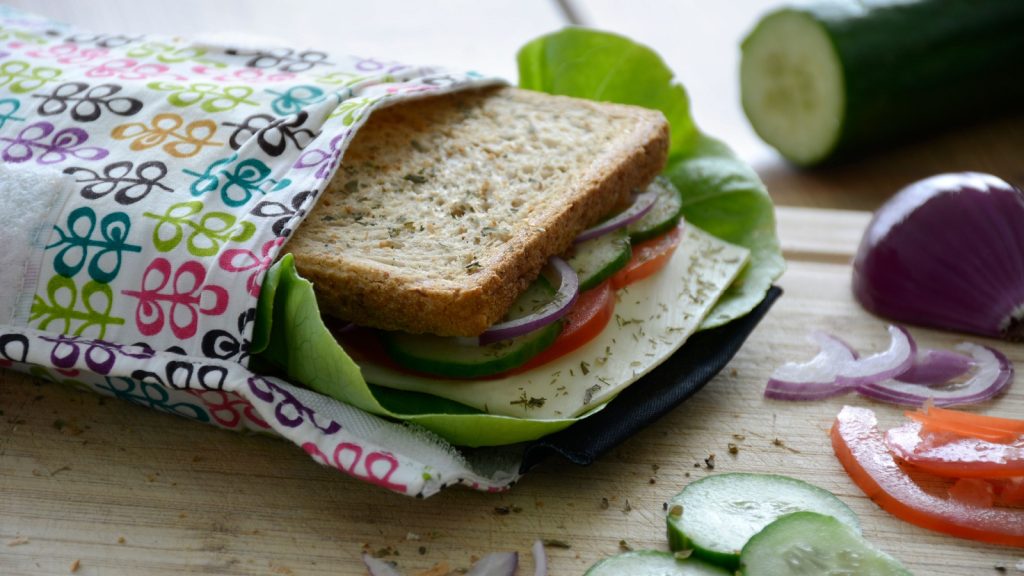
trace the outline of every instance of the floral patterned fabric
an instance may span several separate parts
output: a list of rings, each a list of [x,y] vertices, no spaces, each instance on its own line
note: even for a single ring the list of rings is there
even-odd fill
[[[391,452],[333,417],[363,418],[324,398],[246,369],[261,279],[339,165],[347,145],[373,109],[398,100],[493,83],[477,74],[409,66],[370,58],[277,48],[262,50],[198,44],[178,38],[84,32],[34,16],[7,10],[0,13],[0,162],[63,177],[70,192],[52,217],[52,230],[43,233],[34,290],[19,299],[24,308],[0,320],[0,364],[227,428],[273,431],[291,439],[321,462],[406,494],[429,494],[445,484],[464,482],[487,490],[503,487],[515,478],[508,474],[479,476],[458,458],[440,463]],[[333,416],[321,417],[300,397],[308,399]],[[0,242],[24,242],[0,232]],[[24,274],[13,266],[0,275]]]

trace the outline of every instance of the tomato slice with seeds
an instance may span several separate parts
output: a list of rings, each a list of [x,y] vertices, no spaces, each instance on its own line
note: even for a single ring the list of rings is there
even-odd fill
[[[625,267],[612,276],[611,281],[612,288],[619,289],[635,282],[651,276],[661,270],[670,260],[681,240],[681,232],[678,226],[664,234],[633,246],[632,257]]]
[[[577,301],[562,319],[564,327],[552,345],[520,367],[509,373],[516,373],[524,372],[556,359],[577,349],[596,337],[605,327],[613,315],[615,306],[615,294],[610,281],[606,281],[596,287],[581,293]]]
[[[954,499],[936,496],[925,491],[899,465],[886,446],[873,410],[847,406],[839,412],[831,431],[833,449],[852,480],[877,504],[889,513],[918,526],[960,537],[998,544],[1024,547],[1024,508],[987,508],[969,505]]]

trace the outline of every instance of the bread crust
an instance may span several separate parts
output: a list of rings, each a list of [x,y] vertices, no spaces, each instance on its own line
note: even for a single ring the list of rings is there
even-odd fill
[[[376,111],[352,141],[339,170],[318,203],[284,249],[294,255],[297,270],[312,282],[322,312],[364,326],[448,336],[475,336],[501,319],[512,303],[537,276],[549,257],[567,252],[579,233],[627,202],[630,193],[649,184],[666,162],[669,129],[661,113],[635,107],[598,103],[507,88],[463,92],[404,103]],[[561,123],[559,112],[571,109],[576,116],[581,108],[588,121],[600,127],[604,115],[611,129],[600,133],[601,144],[581,140],[558,142],[547,137],[535,163],[499,176],[508,186],[531,190],[539,186],[533,177],[513,182],[519,171],[555,174],[561,184],[555,190],[541,182],[537,193],[525,198],[494,193],[489,180],[459,189],[461,182],[477,177],[481,167],[467,171],[465,158],[480,158],[480,132],[489,122],[501,127],[503,140],[492,145],[496,151],[522,145],[533,150],[532,131],[546,114]],[[523,215],[518,222],[499,222],[508,235],[493,241],[485,216],[471,203],[465,206],[473,214],[459,214],[459,194],[504,213]],[[426,204],[408,212],[431,215],[387,229],[387,238],[380,226],[401,221],[401,208],[394,205],[408,201]],[[574,146],[597,150],[590,162],[569,166],[575,173],[567,174],[566,163],[556,155],[579,153]],[[521,131],[510,124],[524,118],[524,143],[510,143]],[[411,145],[410,155],[424,158],[406,161],[394,148]],[[391,203],[362,213],[370,199]],[[468,264],[451,261],[467,254],[480,254]],[[423,150],[417,139],[443,143]],[[372,178],[377,190],[366,190],[365,179]],[[557,167],[555,172],[543,166],[546,157]],[[443,262],[435,274],[430,262]],[[514,162],[507,158],[493,158],[494,162]]]

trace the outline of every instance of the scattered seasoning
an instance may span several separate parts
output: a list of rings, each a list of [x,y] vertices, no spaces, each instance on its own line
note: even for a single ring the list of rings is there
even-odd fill
[[[80,561],[79,559],[75,559],[71,564],[69,568],[69,572],[73,573],[77,572],[80,566]]]
[[[571,544],[565,540],[555,539],[543,539],[542,542],[545,547],[548,547],[564,549],[571,549]]]
[[[28,544],[30,541],[28,537],[20,536],[7,542],[7,546],[10,547],[18,546]]]
[[[632,511],[632,507],[630,502],[628,498],[627,498],[624,505],[622,509],[622,512],[627,514]]]
[[[715,454],[711,453],[708,457],[704,459],[704,463],[709,470],[713,470],[715,467]]]
[[[650,477],[648,482],[651,486],[652,485],[656,484],[656,478],[654,477]]]
[[[498,506],[494,508],[494,514],[502,516],[511,514],[511,508],[507,506]]]
[[[57,430],[59,431],[63,429],[66,424],[64,420],[59,419],[55,419],[53,423],[53,427]]]
[[[418,174],[414,174],[410,173],[411,174],[406,174],[403,178],[404,180],[409,181],[415,184],[423,184],[428,181],[426,177],[422,175]]]
[[[418,549],[418,553],[421,555],[425,555],[427,552],[427,548],[424,546],[420,546]]]
[[[742,441],[746,439],[746,437],[744,434],[740,434],[736,433],[738,434],[733,434],[732,436],[735,440]]]
[[[589,374],[590,370],[589,364],[585,361],[581,361],[580,364],[580,369],[583,375],[585,375]]]
[[[728,451],[730,455],[737,455],[739,451],[739,446],[735,443],[728,443]]]
[[[619,549],[625,552],[628,552],[633,550],[632,546],[629,545],[626,540],[623,539],[619,541]]]
[[[783,448],[793,453],[799,454],[802,453],[798,450],[785,445],[784,441],[779,438],[775,438],[772,442],[773,445]]]
[[[587,389],[584,394],[583,403],[584,405],[588,405],[592,401],[594,394],[600,391],[601,389],[600,385],[595,384]]]
[[[408,532],[406,536],[406,540],[411,541],[417,541],[421,539],[421,537],[419,534],[412,532]]]
[[[996,572],[1001,573],[1006,573],[1007,569],[1005,565],[998,564],[993,567]]]
[[[662,506],[662,510],[665,511],[667,511],[668,507],[668,503],[667,502],[663,502]]]
[[[602,497],[600,505],[601,510],[606,510],[610,507],[609,501],[607,497]]]
[[[117,540],[117,543],[120,544],[125,544],[126,540],[123,536],[119,536]]]
[[[675,518],[679,518],[682,517],[684,509],[681,504],[674,504],[669,511],[669,515]]]

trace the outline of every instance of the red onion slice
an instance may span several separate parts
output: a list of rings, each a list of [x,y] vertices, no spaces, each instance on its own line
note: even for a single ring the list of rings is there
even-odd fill
[[[842,340],[826,333],[816,332],[811,335],[812,339],[820,345],[820,352],[815,358],[804,364],[787,363],[776,370],[767,385],[764,393],[766,397],[783,400],[814,400],[826,398],[854,390],[859,386],[892,378],[902,373],[911,365],[916,354],[916,343],[905,329],[895,326],[888,326],[891,340],[888,350],[862,358]]]
[[[965,374],[973,368],[974,362],[970,356],[947,350],[926,349],[919,352],[912,365],[905,371],[897,376],[896,380],[906,383],[930,386],[945,384]]]
[[[537,539],[534,543],[531,549],[535,567],[535,576],[547,576],[548,572],[546,550],[542,540]]]
[[[513,576],[517,570],[518,564],[518,553],[514,552],[506,553],[495,553],[487,555],[472,566],[466,574],[466,576]]]
[[[651,210],[657,199],[657,192],[652,187],[635,196],[633,203],[627,208],[613,217],[595,226],[584,231],[575,238],[574,243],[580,243],[597,237],[630,224],[641,218]]]
[[[976,365],[973,375],[967,381],[936,387],[927,387],[890,380],[865,384],[858,387],[858,393],[871,398],[897,404],[911,406],[920,406],[930,399],[935,406],[950,406],[980,402],[990,399],[1005,390],[1012,381],[1013,368],[1006,356],[997,350],[989,347],[970,343],[961,343],[955,348],[970,355]]]
[[[396,568],[389,563],[381,559],[376,558],[365,552],[362,557],[364,563],[371,576],[404,576]]]
[[[893,378],[907,370],[913,362],[916,355],[916,344],[910,334],[902,327],[891,325],[888,328],[891,340],[888,350],[863,358],[858,359],[853,363],[841,369],[837,377],[837,381],[851,385],[860,386]]]
[[[576,273],[565,261],[557,257],[552,257],[549,261],[546,272],[550,272],[554,280],[559,286],[552,300],[537,312],[524,317],[493,325],[481,334],[477,339],[480,346],[522,335],[547,325],[561,318],[572,306],[577,300],[579,293],[579,281]]]
[[[845,342],[824,332],[816,331],[809,336],[810,340],[819,346],[819,353],[808,362],[802,363],[789,362],[776,369],[769,380],[764,393],[766,397],[785,400],[812,400],[825,398],[849,391],[854,387],[836,382],[840,370],[856,361],[855,353]]]

